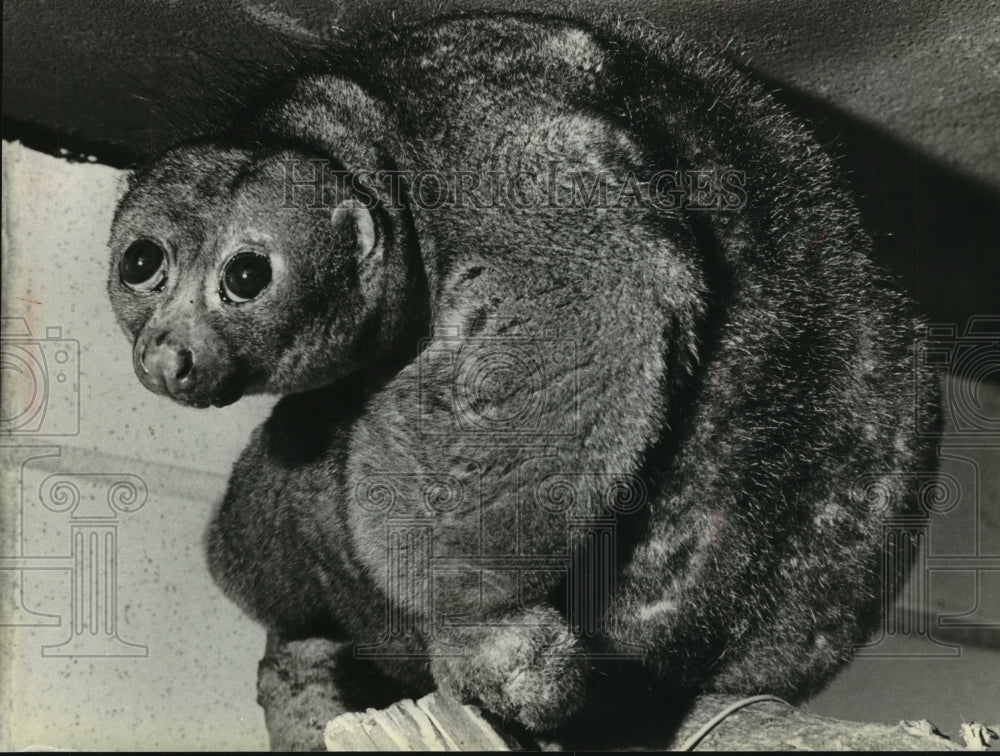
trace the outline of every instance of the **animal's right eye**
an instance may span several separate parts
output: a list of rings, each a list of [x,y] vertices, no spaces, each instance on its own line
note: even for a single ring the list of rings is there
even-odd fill
[[[121,280],[130,288],[138,292],[147,293],[161,289],[166,279],[166,256],[163,249],[155,243],[145,238],[132,243],[126,250],[122,257],[120,264],[120,272]]]

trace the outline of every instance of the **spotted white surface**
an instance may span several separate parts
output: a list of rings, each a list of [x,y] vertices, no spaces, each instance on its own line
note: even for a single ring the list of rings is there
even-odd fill
[[[4,433],[0,434],[3,479],[0,497],[0,625],[23,621],[24,626],[0,627],[0,747],[8,750],[37,746],[91,749],[255,749],[268,747],[262,714],[255,702],[256,665],[264,649],[264,632],[245,617],[211,584],[200,542],[213,503],[221,497],[232,462],[273,400],[253,398],[223,410],[196,410],[178,406],[145,390],[133,374],[129,343],[115,322],[105,291],[108,230],[123,174],[100,165],[72,163],[3,143],[3,317],[3,337],[32,336],[17,343],[20,351],[3,348]],[[106,518],[117,540],[115,629],[120,640],[146,649],[146,656],[43,657],[44,647],[57,646],[73,636],[72,519],[87,514]],[[116,479],[145,487],[144,503],[132,512],[111,510],[105,502]],[[80,493],[76,510],[52,511],[58,491],[45,483],[53,474]],[[27,366],[45,373],[29,376]]]

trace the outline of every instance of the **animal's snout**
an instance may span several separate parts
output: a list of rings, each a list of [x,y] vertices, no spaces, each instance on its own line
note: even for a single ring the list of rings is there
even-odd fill
[[[192,346],[179,337],[167,331],[161,331],[153,339],[147,340],[139,352],[138,359],[140,371],[139,376],[146,386],[159,393],[168,393],[173,396],[190,390],[196,386],[197,376],[196,356]]]
[[[154,334],[140,338],[135,347],[135,366],[138,377],[145,386],[156,393],[169,395],[178,398],[197,389],[199,374],[197,352],[194,345],[183,335],[167,329],[162,329]]]
[[[155,393],[168,396],[184,404],[200,407],[212,405],[222,406],[236,400],[242,393],[235,380],[235,368],[226,345],[204,323],[173,319],[159,322],[146,328],[137,339],[133,351],[133,361],[135,372],[144,386]]]

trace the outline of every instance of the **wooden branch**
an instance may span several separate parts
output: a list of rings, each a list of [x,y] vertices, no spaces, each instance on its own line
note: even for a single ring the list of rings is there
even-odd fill
[[[766,701],[741,708],[722,721],[694,746],[694,750],[766,750],[782,751],[805,750],[909,750],[936,751],[965,750],[962,746],[945,738],[926,720],[901,722],[896,725],[857,722],[827,718],[782,703]],[[740,700],[739,696],[707,695],[699,697],[677,732],[663,747],[671,749],[679,748],[705,724],[728,706]]]
[[[693,745],[693,750],[780,751],[815,750],[848,750],[953,751],[965,748],[941,736],[927,720],[900,723],[896,725],[851,722],[818,716],[781,703],[769,701],[754,704],[735,711]],[[328,750],[348,751],[445,750],[511,750],[497,731],[471,706],[463,705],[440,693],[433,693],[417,701],[404,700],[382,710],[342,714],[327,725],[325,739]],[[740,697],[713,695],[699,698],[679,730],[664,741],[649,743],[650,750],[673,750],[679,748],[706,723],[731,704],[740,701]],[[542,742],[546,750],[562,750],[558,741]],[[521,743],[526,748],[537,747],[539,743]]]
[[[334,683],[334,657],[342,645],[319,639],[281,643],[272,638],[259,670],[258,701],[264,709],[272,749],[277,750],[460,750],[563,749],[560,739],[532,739],[514,729],[495,724],[474,706],[464,705],[441,693],[433,693],[417,700],[403,700],[386,707],[359,712],[348,712]],[[964,750],[963,746],[942,736],[925,720],[890,725],[829,719],[772,700],[745,706],[723,719],[695,744],[694,750],[914,750],[937,751]],[[695,700],[678,728],[660,735],[649,735],[647,742],[620,744],[658,750],[677,749],[726,708],[742,698],[737,696],[706,695]],[[564,743],[568,749],[586,748],[585,742]]]
[[[325,731],[325,742],[329,751],[377,750],[386,751],[434,750],[441,751],[510,751],[505,740],[479,713],[475,707],[460,704],[451,697],[433,693],[416,701],[404,700],[382,710],[371,709],[363,713],[345,713],[329,722]]]

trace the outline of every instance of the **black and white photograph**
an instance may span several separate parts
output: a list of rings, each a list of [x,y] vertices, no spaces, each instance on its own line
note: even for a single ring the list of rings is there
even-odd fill
[[[0,750],[147,751],[1000,750],[1000,2],[996,0],[626,0],[510,0],[5,0],[3,7],[2,273],[0,318]]]

